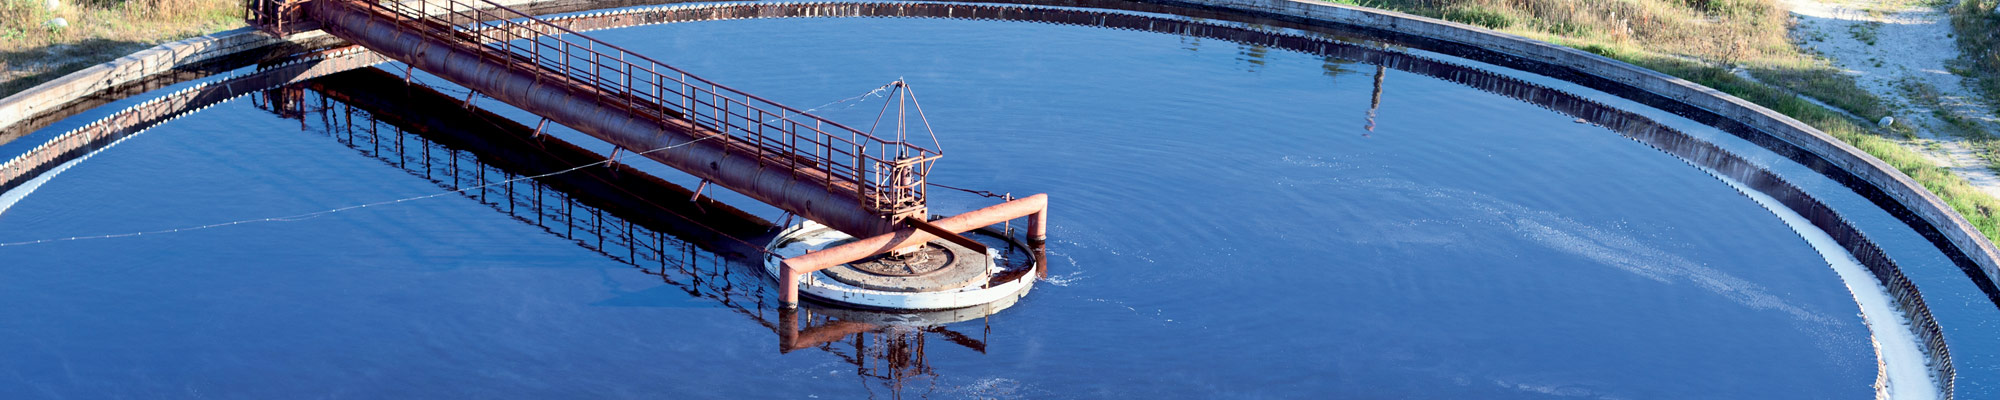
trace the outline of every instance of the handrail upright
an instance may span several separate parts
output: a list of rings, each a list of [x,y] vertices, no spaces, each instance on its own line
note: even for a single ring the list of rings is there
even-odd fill
[[[761,164],[765,157],[786,156],[785,164],[795,169],[805,163],[823,166],[823,183],[831,187],[842,181],[853,184],[855,192],[879,208],[895,207],[907,201],[927,197],[924,190],[884,187],[901,184],[890,180],[908,178],[918,182],[924,181],[925,167],[939,152],[900,140],[883,139],[796,109],[698,77],[672,66],[490,1],[475,2],[418,0],[413,2],[372,5],[436,24],[417,24],[418,28],[495,44],[496,53],[485,54],[510,64],[550,67],[579,79],[586,78],[596,93],[622,96],[621,103],[634,110],[650,109],[666,117],[678,113],[691,122],[716,128],[718,134],[741,139],[754,147]],[[877,155],[914,153],[916,160],[905,166]],[[843,136],[827,131],[828,123],[845,132]],[[774,126],[765,121],[774,115],[783,122]],[[669,90],[665,85],[670,78],[681,87]],[[800,130],[809,128],[804,119],[812,120],[810,137]],[[644,91],[637,87],[642,81],[654,87]],[[754,119],[756,128],[742,125]],[[483,32],[489,29],[503,29],[507,32]],[[666,72],[680,72],[677,80]],[[641,102],[653,102],[651,106],[641,107]],[[525,38],[531,43],[514,43]],[[669,101],[668,91],[677,96]]]
[[[663,88],[660,82],[664,77],[657,73],[657,64],[648,64],[647,71],[649,76],[656,77],[648,84],[652,85],[651,100],[654,105],[664,106],[664,98],[662,92]]]

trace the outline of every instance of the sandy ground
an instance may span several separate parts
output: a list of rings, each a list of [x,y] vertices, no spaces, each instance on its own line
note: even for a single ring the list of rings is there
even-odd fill
[[[1947,65],[1959,56],[1947,11],[1911,0],[1783,0],[1794,16],[1793,36],[1808,50],[1830,59],[1834,65],[1855,76],[1862,87],[1882,98],[1891,108],[1897,123],[1912,127],[1923,140],[1911,145],[1989,194],[2000,196],[2000,174],[1970,148],[1963,137],[1983,134],[2000,135],[2000,118],[1967,88],[1962,77],[1949,72]],[[1863,308],[1873,334],[1882,368],[1877,382],[1878,398],[1899,399],[1935,398],[1931,378],[1922,367],[1925,357],[1915,352],[1914,337],[1881,321],[1902,319],[1879,304],[1871,306],[1864,293],[1873,293],[1848,280]],[[1940,94],[1935,105],[1916,99],[1905,90],[1916,82],[1930,87]],[[1971,130],[1953,125],[1937,116],[1940,111],[1974,123]]]
[[[1942,165],[1950,168],[1989,194],[2000,196],[2000,176],[1971,150],[1959,136],[1966,133],[1937,118],[1933,109],[1905,94],[1897,82],[1909,79],[1924,83],[1942,93],[1941,110],[1977,122],[1987,134],[2000,134],[2000,118],[1967,90],[1962,78],[1947,71],[1946,64],[1959,56],[1948,14],[1935,6],[1926,6],[1913,1],[1877,0],[1855,1],[1785,0],[1796,22],[1793,35],[1801,40],[1805,48],[1828,58],[1838,67],[1856,76],[1861,86],[1884,99],[1895,111],[1895,123],[1911,125],[1922,138],[1936,141],[1941,146],[1918,148]],[[1872,31],[1873,43],[1863,40]]]

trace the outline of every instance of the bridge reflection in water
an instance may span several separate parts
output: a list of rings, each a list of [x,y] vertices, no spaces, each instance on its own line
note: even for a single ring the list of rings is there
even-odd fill
[[[777,228],[770,222],[618,162],[547,176],[539,175],[607,161],[601,156],[429,87],[376,68],[365,68],[252,94],[255,106],[284,118],[299,120],[302,131],[319,132],[358,152],[475,201],[659,279],[695,297],[714,301],[775,332],[781,353],[816,347],[854,366],[857,378],[883,385],[897,398],[911,381],[937,377],[925,358],[926,345],[937,338],[984,354],[986,326],[977,337],[945,328],[942,324],[984,318],[988,308],[918,314],[843,309],[806,304],[787,310],[758,268],[770,255],[758,243],[768,241]]]

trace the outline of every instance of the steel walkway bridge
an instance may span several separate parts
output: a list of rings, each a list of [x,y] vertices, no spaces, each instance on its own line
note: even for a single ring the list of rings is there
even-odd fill
[[[1045,239],[1046,195],[1035,195],[931,223],[927,206],[927,176],[941,152],[899,139],[885,139],[692,75],[685,71],[487,0],[253,0],[249,5],[250,24],[279,37],[312,30],[327,33],[541,117],[612,144],[624,152],[642,156],[861,239],[849,244],[786,260],[781,286],[784,302],[795,305],[798,275],[939,239],[971,244],[956,233],[1029,216],[1028,238],[1037,244]]]

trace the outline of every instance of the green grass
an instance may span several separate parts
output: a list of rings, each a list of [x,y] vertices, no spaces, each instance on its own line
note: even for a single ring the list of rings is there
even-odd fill
[[[1989,168],[2000,174],[2000,137],[1991,132],[1986,131],[1979,123],[1947,108],[1943,93],[1927,83],[1913,78],[1906,78],[1896,82],[1897,89],[1918,106],[1931,109],[1931,116],[1943,124],[1943,130],[1964,140],[1979,158],[1986,162]]]
[[[1973,186],[1969,181],[1934,163],[1927,157],[1895,140],[1872,133],[1845,116],[1806,101],[1785,90],[1745,79],[1720,68],[1669,57],[1613,55],[1622,61],[1679,77],[1761,105],[1797,119],[1852,145],[1896,168],[1939,196],[1990,239],[2000,238],[2000,201]]]
[[[1947,108],[1943,93],[1929,84],[1913,78],[1907,77],[1896,82],[1897,88],[1919,107],[1930,109],[1932,116],[1945,124],[1946,131],[1951,134],[1969,139],[1982,139],[1995,137],[1993,133],[1987,132],[1975,121]]]
[[[1449,9],[1443,15],[1444,19],[1470,24],[1482,26],[1492,29],[1504,29],[1513,26],[1514,22],[1511,17],[1490,10],[1475,6],[1466,6]]]
[[[1878,40],[1878,33],[1883,23],[1872,21],[1849,25],[1849,34],[1857,40],[1872,46],[1876,45]]]
[[[1793,90],[1870,121],[1891,115],[1892,110],[1877,96],[1860,87],[1853,77],[1828,66],[1816,65],[1782,66],[1768,65],[1749,68],[1750,74],[1759,81]]]

